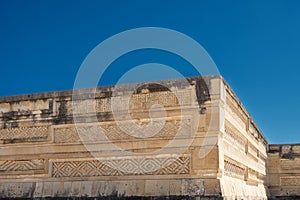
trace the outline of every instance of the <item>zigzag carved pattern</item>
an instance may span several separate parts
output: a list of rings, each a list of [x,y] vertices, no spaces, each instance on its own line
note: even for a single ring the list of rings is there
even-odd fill
[[[113,103],[114,109],[114,111],[121,111],[128,110],[128,105],[127,105],[122,102],[125,102],[129,100],[129,108],[132,109],[148,109],[151,105],[156,104],[162,105],[165,107],[183,105],[190,105],[192,100],[192,92],[193,91],[185,89],[187,90],[181,90],[177,91],[174,93],[170,91],[157,92],[133,94],[130,96],[125,96],[127,95],[114,97]],[[112,101],[111,98],[102,98],[96,101],[96,112],[111,112]]]
[[[40,170],[44,170],[45,168],[45,160],[41,159],[36,159],[38,160],[12,160],[0,161],[0,173],[3,172],[18,172],[23,171]]]
[[[47,138],[48,136],[48,127],[44,126],[38,126],[34,127],[26,127],[12,128],[0,129],[0,140],[17,139],[21,139],[40,138]]]
[[[66,143],[79,142],[85,138],[89,141],[100,141],[105,139],[98,133],[104,133],[110,141],[127,139],[130,140],[137,139],[133,136],[125,133],[123,130],[129,130],[125,132],[130,132],[130,129],[134,129],[130,125],[123,123],[120,128],[117,124],[113,123],[112,124],[100,126],[95,125],[79,126],[78,125],[77,130],[73,125],[72,127],[56,128],[54,130],[54,139],[55,143]],[[188,134],[191,132],[191,123],[190,119],[185,119],[181,121],[180,120],[166,121],[162,129],[156,134],[151,137],[169,137],[171,138],[175,136],[179,130]],[[158,121],[153,123],[153,130],[155,130],[157,126],[160,126],[163,121]],[[81,134],[82,138],[79,137],[78,132]],[[88,134],[86,136],[83,134]]]
[[[245,170],[246,170],[245,166],[242,165],[242,164],[230,159],[230,158],[225,157],[224,164],[224,174],[228,176],[232,176],[242,179],[244,178]]]
[[[98,160],[72,161],[54,161],[52,167],[52,177],[84,177],[107,176],[115,176],[138,175],[159,175],[182,174],[186,174],[190,173],[190,158],[189,154],[184,156],[176,157],[157,157],[122,159]]]
[[[231,145],[231,147],[236,148],[241,151],[244,152],[245,152],[246,144],[245,139],[243,139],[240,132],[235,128],[234,127],[228,120],[225,120],[225,127],[224,140],[228,142],[227,143]]]

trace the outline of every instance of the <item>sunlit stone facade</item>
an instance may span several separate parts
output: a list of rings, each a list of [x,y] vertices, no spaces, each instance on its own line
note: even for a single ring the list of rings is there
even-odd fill
[[[221,76],[209,76],[184,79],[190,84],[183,84],[183,79],[138,84],[136,88],[131,84],[114,87],[101,87],[96,89],[43,93],[0,98],[0,197],[40,198],[45,197],[137,197],[150,197],[225,199],[267,199],[268,192],[266,178],[267,172],[266,168],[268,144],[263,135],[237,97]]]

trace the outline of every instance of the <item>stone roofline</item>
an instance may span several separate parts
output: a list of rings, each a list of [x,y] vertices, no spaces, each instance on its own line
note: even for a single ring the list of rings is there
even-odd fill
[[[281,143],[283,144],[279,143],[281,144],[269,144],[269,146],[300,146],[300,143]]]
[[[64,90],[62,91],[49,92],[45,92],[30,94],[25,94],[13,96],[4,96],[0,97],[0,103],[5,103],[21,101],[32,100],[44,99],[53,98],[68,97],[72,97],[74,91],[76,92],[77,90]],[[238,103],[239,107],[246,115],[251,121],[259,134],[268,145],[268,143],[261,131],[256,124],[251,116],[248,112],[245,107],[234,92],[229,85],[221,75],[212,75],[208,76],[199,76],[184,78],[188,80],[189,82],[193,82],[199,80],[208,80],[218,78],[222,80],[225,86],[225,88],[236,102]],[[183,86],[179,83],[182,83],[183,78],[178,79],[174,79],[166,80],[153,81],[140,83],[137,84],[157,83],[162,83],[168,86],[178,87],[179,88]],[[109,96],[113,90],[114,86],[100,86],[96,88],[96,95],[100,95],[102,97]],[[132,85],[137,83],[131,83],[127,84],[121,84],[117,87],[123,89],[124,94],[129,93],[130,89],[129,89]],[[79,90],[85,94],[94,93],[95,88],[84,88]]]
[[[278,152],[279,157],[285,159],[293,160],[297,157],[298,159],[300,156],[300,143],[294,143],[290,144],[270,144],[268,147],[268,153],[271,154],[277,154]]]
[[[13,102],[31,100],[41,99],[54,98],[65,97],[72,96],[73,92],[78,90],[61,90],[63,91],[44,92],[29,94],[25,94],[10,96],[0,96],[0,103],[2,103],[7,102],[5,103]],[[175,79],[165,80],[160,80],[145,82],[141,82],[137,84],[139,84],[156,83],[162,83],[168,86],[171,86],[180,87],[181,80],[186,79],[191,82],[194,81],[201,79],[208,79],[219,78],[223,80],[222,76],[218,75],[212,75],[210,76],[196,76],[192,77]],[[103,92],[104,94],[111,91],[116,86],[113,85],[109,86],[100,86],[96,88],[97,92]],[[126,89],[131,87],[130,86],[137,83],[130,83],[128,84],[120,84],[119,83],[118,88],[124,88],[124,93],[126,93]],[[79,90],[84,93],[86,93],[85,94],[94,92],[94,88],[84,88]]]
[[[230,86],[222,76],[219,77],[222,79],[222,80],[225,86],[225,88],[229,93],[234,100],[236,101],[239,106],[239,107],[246,115],[251,121],[254,127],[262,138],[267,145],[268,143],[268,141],[267,140],[260,129],[259,128],[252,117],[247,110],[243,104],[239,99],[237,95],[235,93]]]

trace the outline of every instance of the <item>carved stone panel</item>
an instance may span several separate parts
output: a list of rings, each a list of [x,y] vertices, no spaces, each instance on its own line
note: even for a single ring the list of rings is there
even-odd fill
[[[33,127],[28,127],[10,128],[0,129],[0,140],[4,143],[15,143],[26,142],[31,141],[29,142],[40,141],[44,141],[48,139],[49,137],[49,128],[46,126],[37,126]]]
[[[33,160],[10,160],[0,161],[0,175],[19,174],[37,174],[46,171],[46,161],[43,159],[35,159]]]
[[[115,158],[99,160],[62,160],[64,161],[57,160],[53,161],[52,166],[52,177],[84,177],[107,176],[115,176],[138,175],[159,175],[182,174],[186,174],[190,173],[190,155],[185,155],[183,156],[155,156],[149,157]]]

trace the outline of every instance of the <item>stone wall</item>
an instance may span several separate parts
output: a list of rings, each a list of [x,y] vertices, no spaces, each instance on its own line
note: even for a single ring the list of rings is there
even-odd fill
[[[267,148],[267,141],[259,129],[255,124],[253,120],[242,104],[226,82],[224,82],[224,94],[222,107],[224,115],[224,123],[222,139],[220,140],[222,145],[220,156],[222,159],[222,165],[219,167],[224,170],[224,172],[221,180],[221,184],[223,189],[223,196],[226,197],[240,199],[266,199],[267,195],[265,187]]]
[[[300,198],[300,144],[275,144],[269,146],[268,155],[268,174],[267,179],[270,195],[274,198],[288,199],[288,198],[292,199],[297,197]]]
[[[134,89],[132,84],[115,87],[103,87],[92,89],[34,94],[0,98],[0,197],[38,198],[43,197],[104,197],[110,196],[125,197],[197,197],[219,199],[266,199],[266,192],[264,186],[266,151],[267,142],[247,112],[221,76],[187,78],[188,85],[183,84],[183,79],[139,84]]]
[[[210,91],[213,92],[212,78],[204,79],[199,77],[188,79],[189,85],[184,87],[181,80],[142,84],[132,92],[131,85],[123,85],[118,88],[113,87],[79,90],[74,92],[70,91],[6,97],[0,99],[1,126],[0,133],[0,180],[0,197],[46,197],[87,196],[91,197],[104,196],[202,196],[210,197],[220,196],[219,184],[216,178],[218,171],[218,155],[217,146],[218,126],[208,131],[208,127],[212,120]],[[215,141],[202,144],[208,134]],[[209,151],[203,158],[199,158],[198,154],[204,149]],[[158,104],[164,107],[164,110],[159,109]],[[143,129],[149,129],[145,134]],[[112,108],[113,99],[115,103]]]

